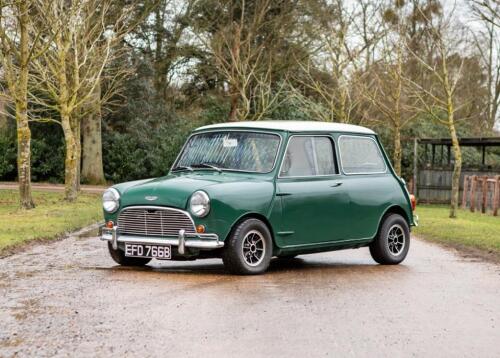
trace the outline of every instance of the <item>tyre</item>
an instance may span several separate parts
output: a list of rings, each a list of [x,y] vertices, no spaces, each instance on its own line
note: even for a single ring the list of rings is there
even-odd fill
[[[225,268],[232,273],[243,275],[251,275],[260,274],[266,271],[269,266],[272,255],[273,245],[271,235],[266,225],[260,220],[251,218],[243,221],[236,225],[226,243],[223,254],[223,260]]]
[[[115,250],[113,248],[110,242],[108,242],[108,247],[109,253],[113,260],[118,264],[124,266],[143,266],[149,263],[152,260],[149,258],[145,258],[127,257],[125,256],[123,251],[119,249]]]
[[[384,218],[376,238],[370,245],[369,247],[372,258],[379,264],[391,265],[398,264],[404,260],[409,250],[410,244],[410,234],[409,227],[405,219],[401,215],[395,214],[387,214]]]

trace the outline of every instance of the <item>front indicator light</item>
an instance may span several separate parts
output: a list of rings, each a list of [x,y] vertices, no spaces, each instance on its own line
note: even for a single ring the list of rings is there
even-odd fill
[[[205,231],[205,226],[203,225],[197,225],[196,228],[196,232],[199,233],[204,233]]]

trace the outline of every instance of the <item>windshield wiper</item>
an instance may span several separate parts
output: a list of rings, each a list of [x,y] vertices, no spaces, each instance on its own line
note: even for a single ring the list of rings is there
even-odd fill
[[[193,164],[192,167],[201,167],[210,168],[215,170],[219,172],[222,172],[222,170],[218,167],[214,165],[204,162],[203,163]]]
[[[194,171],[192,167],[190,166],[177,166],[170,171],[178,171],[183,170]]]

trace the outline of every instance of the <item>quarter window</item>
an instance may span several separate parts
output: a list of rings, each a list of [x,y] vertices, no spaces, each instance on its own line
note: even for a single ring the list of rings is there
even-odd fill
[[[377,143],[372,138],[353,136],[341,136],[339,140],[339,147],[343,171],[347,174],[359,174],[382,173],[386,171],[386,166],[384,160]]]
[[[335,162],[333,143],[331,139],[327,137],[315,136],[295,136],[290,139],[280,172],[280,177],[291,177],[310,176],[331,175],[337,173]]]

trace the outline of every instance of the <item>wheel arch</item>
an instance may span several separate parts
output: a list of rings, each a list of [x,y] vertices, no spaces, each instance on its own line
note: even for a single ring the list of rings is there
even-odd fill
[[[271,235],[271,239],[273,244],[273,253],[277,248],[276,244],[272,226],[268,219],[268,218],[261,214],[253,212],[249,212],[241,216],[232,224],[230,229],[225,239],[227,241],[234,231],[237,225],[238,225],[245,220],[253,218],[253,219],[257,219],[263,222],[267,227]]]
[[[383,223],[384,218],[388,215],[391,214],[397,214],[403,217],[405,220],[410,230],[411,230],[411,223],[407,213],[401,206],[397,205],[392,205],[386,209],[382,215],[379,220],[377,231],[377,235]]]

